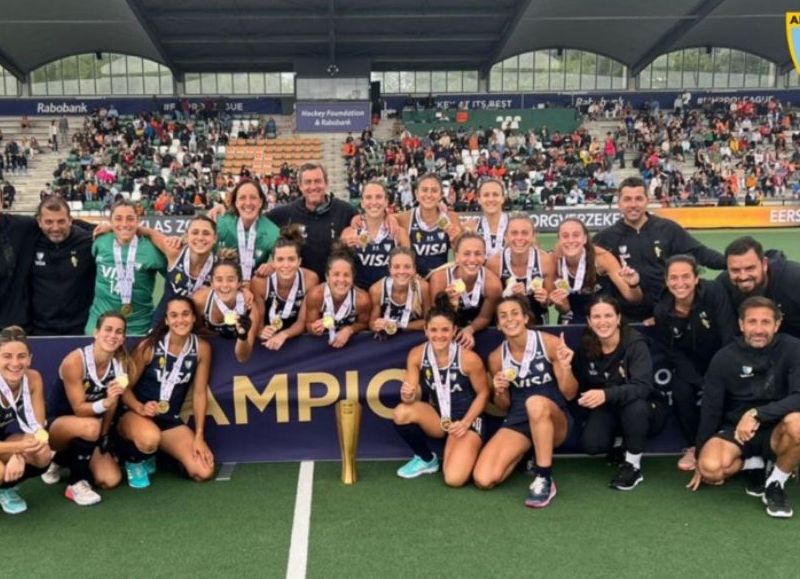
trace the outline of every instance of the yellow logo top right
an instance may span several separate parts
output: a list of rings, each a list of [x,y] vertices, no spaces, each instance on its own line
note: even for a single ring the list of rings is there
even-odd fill
[[[796,71],[800,74],[800,61],[797,56],[800,56],[800,12],[787,12],[785,17],[786,29],[786,36],[790,54]]]

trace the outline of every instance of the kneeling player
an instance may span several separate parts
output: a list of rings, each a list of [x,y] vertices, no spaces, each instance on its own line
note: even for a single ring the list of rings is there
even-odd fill
[[[125,466],[129,484],[133,488],[144,488],[150,485],[149,476],[155,472],[155,452],[160,449],[178,460],[186,470],[188,476],[198,481],[210,480],[214,471],[214,456],[204,440],[204,427],[207,404],[207,388],[212,354],[210,344],[193,333],[197,320],[193,303],[188,297],[176,296],[167,303],[165,319],[136,347],[132,357],[138,374],[121,398],[127,409],[120,419],[117,430],[120,436],[121,454],[127,461]],[[179,415],[190,386],[193,390],[194,432],[182,422]]]
[[[462,486],[468,481],[482,443],[482,413],[489,395],[485,368],[479,356],[455,343],[457,315],[444,291],[436,296],[434,307],[427,313],[425,331],[428,341],[412,349],[408,357],[405,380],[401,389],[401,403],[394,409],[393,420],[399,434],[414,452],[414,457],[396,472],[401,478],[414,478],[423,474],[436,473],[439,469],[439,459],[429,448],[426,437],[447,438],[444,449],[443,472],[446,485],[455,487]],[[422,387],[422,400],[417,400],[417,388]]]
[[[571,371],[573,352],[562,339],[527,327],[533,319],[526,297],[512,296],[502,299],[497,308],[498,327],[504,334],[505,340],[489,357],[489,370],[493,374],[494,404],[508,413],[503,425],[487,444],[480,456],[474,471],[474,479],[477,486],[487,489],[497,485],[508,477],[522,457],[533,445],[536,459],[536,474],[525,502],[526,507],[545,508],[556,494],[556,486],[551,477],[553,450],[566,440],[571,420],[566,407],[568,399],[575,398],[578,384]]]
[[[785,334],[777,334],[781,321],[781,312],[771,299],[753,296],[742,303],[739,310],[739,323],[742,336],[718,352],[712,360],[707,373],[697,443],[699,453],[698,468],[688,487],[696,491],[702,482],[720,484],[740,470],[751,471],[746,491],[748,495],[761,497],[769,516],[787,518],[794,514],[786,496],[783,484],[800,462],[800,340]],[[764,483],[764,458],[775,459],[775,466]]]

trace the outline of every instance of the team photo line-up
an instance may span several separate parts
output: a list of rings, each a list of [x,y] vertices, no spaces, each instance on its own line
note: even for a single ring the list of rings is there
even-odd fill
[[[553,452],[577,427],[585,453],[615,455],[619,468],[609,487],[627,492],[643,482],[642,455],[648,437],[660,431],[671,404],[687,444],[677,468],[694,473],[687,486],[718,485],[743,470],[748,494],[761,498],[770,517],[791,517],[793,512],[783,486],[800,461],[800,266],[748,236],[734,240],[722,254],[701,244],[675,222],[648,213],[645,182],[634,177],[622,181],[617,197],[622,220],[591,237],[583,222],[569,218],[560,225],[555,249],[549,253],[538,246],[534,225],[527,213],[504,213],[505,193],[502,181],[487,179],[477,190],[483,214],[466,224],[444,205],[441,180],[430,174],[416,180],[416,209],[390,215],[386,189],[375,181],[364,186],[360,212],[329,193],[325,168],[312,162],[297,171],[302,198],[264,214],[265,196],[257,183],[244,179],[230,192],[229,205],[192,219],[183,240],[139,226],[135,207],[122,200],[112,207],[109,221],[96,225],[73,220],[63,199],[45,197],[34,218],[0,214],[0,267],[14,275],[0,277],[0,479],[0,505],[6,513],[21,513],[28,507],[16,488],[21,481],[38,475],[50,485],[67,476],[66,497],[80,505],[92,505],[125,477],[132,488],[149,487],[158,450],[173,458],[191,479],[204,482],[214,475],[214,455],[203,437],[212,349],[205,336],[229,338],[237,361],[244,362],[262,347],[274,351],[304,332],[324,338],[333,349],[345,348],[355,333],[368,330],[383,341],[400,332],[423,331],[427,341],[411,349],[392,423],[414,456],[396,472],[405,479],[442,471],[446,485],[488,489],[503,482],[532,449],[532,478],[525,506],[544,508],[554,499]],[[68,354],[60,364],[57,383],[45,386],[32,358],[27,335],[89,335],[93,342]],[[670,397],[654,386],[649,341],[633,324],[647,325],[673,368]],[[484,360],[474,352],[475,334],[495,325],[505,340]],[[536,330],[549,323],[586,325],[580,344],[572,349],[561,335]],[[500,429],[487,441],[482,416],[489,403],[506,415]],[[180,409],[192,389],[193,426],[180,420]],[[159,304],[152,303],[158,273],[167,281]],[[124,343],[128,335],[145,336],[129,354]],[[723,271],[715,280],[700,278],[700,267]],[[430,439],[443,439],[441,458],[430,449]]]

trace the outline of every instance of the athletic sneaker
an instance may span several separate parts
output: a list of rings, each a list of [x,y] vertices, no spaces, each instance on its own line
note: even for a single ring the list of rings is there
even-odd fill
[[[138,489],[147,488],[150,484],[148,473],[144,465],[140,462],[138,463],[126,462],[125,466],[128,479],[128,483],[131,488]]]
[[[609,486],[617,490],[627,491],[634,489],[637,485],[643,481],[641,470],[634,467],[629,462],[624,462],[620,467],[615,477],[610,481]]]
[[[65,497],[80,506],[90,506],[99,503],[102,499],[100,495],[92,489],[91,485],[86,480],[82,480],[66,487]]]
[[[528,495],[524,503],[526,507],[533,508],[543,508],[549,505],[551,501],[555,496],[557,492],[556,486],[552,478],[548,478],[540,475],[537,475],[529,487]]]
[[[696,470],[696,460],[695,447],[691,447],[686,449],[685,449],[684,453],[679,460],[677,464],[678,469],[685,472],[692,471]]]
[[[64,473],[64,469],[60,466],[52,461],[47,470],[42,474],[40,478],[45,484],[52,485],[58,483]]]
[[[27,504],[19,495],[16,488],[4,488],[0,490],[0,506],[5,513],[13,515],[27,511]]]
[[[766,486],[762,500],[766,507],[766,512],[769,516],[779,518],[791,518],[793,515],[793,510],[787,498],[784,488],[776,481]]]
[[[157,456],[153,455],[143,461],[142,463],[148,475],[152,475],[155,474],[157,469],[156,464],[156,457]]]
[[[434,452],[432,459],[427,462],[416,455],[408,462],[397,470],[397,475],[402,478],[407,479],[415,478],[425,474],[432,474],[438,472],[439,468],[439,460]]]
[[[766,476],[766,470],[763,468],[756,468],[743,471],[746,480],[745,491],[747,495],[755,497],[762,497],[764,496]]]

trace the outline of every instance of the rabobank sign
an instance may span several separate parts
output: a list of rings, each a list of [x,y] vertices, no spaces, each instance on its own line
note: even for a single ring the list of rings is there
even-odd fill
[[[74,101],[70,102],[63,101],[59,103],[51,102],[37,102],[36,109],[36,114],[47,115],[55,114],[60,115],[81,115],[90,113],[87,103]]]

